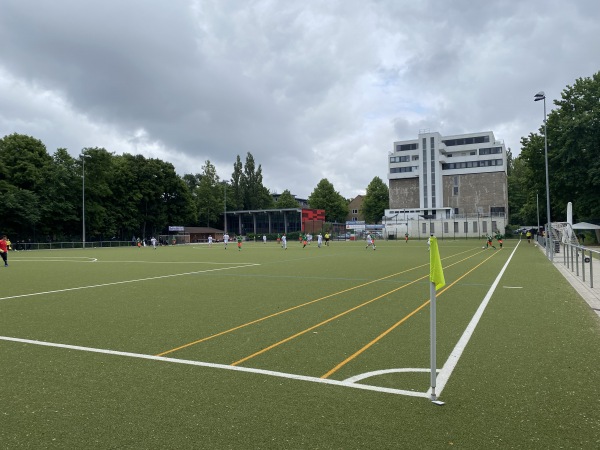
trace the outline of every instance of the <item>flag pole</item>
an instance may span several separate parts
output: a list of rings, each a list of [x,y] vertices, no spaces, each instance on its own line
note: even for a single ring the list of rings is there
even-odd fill
[[[444,402],[438,400],[435,390],[436,386],[437,371],[436,362],[437,355],[436,354],[436,291],[445,285],[445,280],[437,242],[437,238],[432,235],[430,237],[430,339],[431,391],[431,401],[435,404],[443,406]]]
[[[438,400],[435,392],[436,384],[437,367],[436,366],[436,293],[435,282],[430,282],[430,350],[431,382],[431,401],[434,402]]]

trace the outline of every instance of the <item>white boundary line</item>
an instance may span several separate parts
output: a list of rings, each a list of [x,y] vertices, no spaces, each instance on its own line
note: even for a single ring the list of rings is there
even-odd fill
[[[256,266],[261,264],[257,264],[245,263],[244,265],[221,268],[203,270],[183,273],[166,275],[129,280],[92,285],[48,291],[17,295],[5,297],[0,297],[0,301],[3,300],[27,297],[50,294],[73,291],[93,288],[118,285],[146,281],[176,277],[182,276],[193,275],[210,272],[219,271]]]
[[[520,244],[520,241],[516,246],[484,298],[467,327],[442,368],[439,372],[436,381],[437,386],[436,391],[438,397],[440,396],[472,335],[488,304],[510,262]],[[431,387],[427,392],[427,396],[431,397]]]
[[[274,371],[221,364],[179,359],[143,354],[102,349],[41,341],[9,337],[5,336],[0,336],[0,340],[58,348],[96,353],[158,361],[189,365],[227,370],[241,372],[259,374],[283,378],[351,388],[408,396],[427,398],[426,393],[359,384],[356,384],[351,382],[326,379]]]

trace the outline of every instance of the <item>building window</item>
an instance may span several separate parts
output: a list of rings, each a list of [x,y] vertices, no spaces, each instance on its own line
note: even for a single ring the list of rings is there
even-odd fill
[[[459,224],[458,222],[454,222],[454,233],[458,233],[459,231]]]
[[[430,233],[433,234],[435,233],[435,223],[431,222],[430,225]]]
[[[485,233],[487,233],[487,221],[483,221],[482,224],[482,231]]]
[[[423,222],[422,225],[422,234],[427,234],[426,226],[426,222]]]
[[[492,221],[492,226],[493,230],[498,230],[497,223],[496,221]]]
[[[358,209],[353,209],[352,212],[352,214],[358,214]]]
[[[473,221],[473,232],[477,233],[476,232],[478,231],[477,227],[478,223],[475,221]]]
[[[444,226],[443,224],[444,229],[444,233],[446,233],[446,235],[449,231],[449,229],[448,222],[444,222]]]
[[[467,234],[468,234],[468,223],[466,220],[464,223],[464,233]]]
[[[412,143],[410,144],[404,144],[398,145],[396,146],[396,150],[397,152],[402,151],[417,150],[418,148],[418,144],[416,143]]]

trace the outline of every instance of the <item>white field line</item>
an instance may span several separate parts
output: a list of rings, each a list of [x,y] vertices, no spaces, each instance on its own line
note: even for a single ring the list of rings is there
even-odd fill
[[[217,271],[229,270],[238,268],[242,268],[261,265],[259,264],[246,264],[242,265],[223,268],[210,269],[197,271],[174,274],[128,280],[92,285],[69,288],[57,290],[48,291],[17,295],[5,297],[0,297],[0,300],[4,300],[50,294],[73,291],[94,288],[119,285],[124,284],[155,280],[169,278],[192,275]]]
[[[340,381],[267,370],[228,365],[189,360],[185,360],[151,355],[94,348],[47,342],[3,336],[0,336],[0,340],[58,348],[96,353],[134,358],[189,365],[264,375],[336,386],[393,394],[427,398],[427,393],[381,387],[354,383],[346,381]]]
[[[460,358],[486,308],[502,277],[517,249],[520,244],[520,241],[516,246],[484,298],[464,332],[445,363],[436,379],[436,393],[439,398]],[[427,392],[427,396],[431,397],[431,387]]]
[[[58,261],[63,262],[75,262],[79,263],[84,262],[82,263],[96,262],[98,258],[84,257],[41,257],[37,256],[35,257],[21,257],[11,258],[11,262],[17,261],[22,262],[26,261],[27,262],[54,262]]]
[[[386,369],[374,371],[356,375],[346,379],[345,382],[350,383],[355,383],[364,379],[372,377],[392,373],[430,373],[431,368],[398,368],[396,369]]]

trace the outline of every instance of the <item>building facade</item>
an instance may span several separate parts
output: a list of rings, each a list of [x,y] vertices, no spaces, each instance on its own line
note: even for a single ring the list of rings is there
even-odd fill
[[[476,237],[497,231],[503,233],[508,219],[507,156],[504,143],[495,139],[493,131],[447,136],[425,130],[420,132],[417,139],[394,142],[393,151],[389,153],[388,172],[390,203],[383,219],[388,235],[423,235],[447,233]]]
[[[362,213],[362,207],[364,200],[364,195],[358,195],[353,199],[352,199],[348,205],[349,212],[346,221],[351,222],[364,221],[364,216]]]

